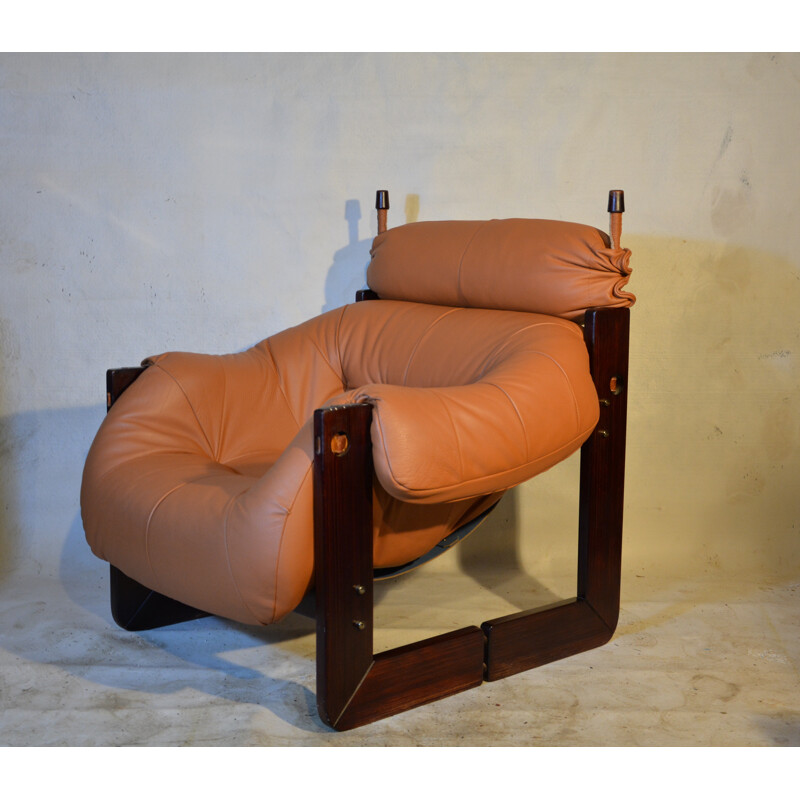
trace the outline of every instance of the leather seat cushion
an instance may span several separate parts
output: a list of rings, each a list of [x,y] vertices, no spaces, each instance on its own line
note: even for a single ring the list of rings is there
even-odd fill
[[[101,425],[85,464],[81,501],[85,532],[94,552],[146,586],[197,608],[248,623],[270,624],[296,607],[313,582],[312,413],[318,407],[346,402],[370,402],[373,406],[375,566],[394,566],[415,559],[497,500],[506,490],[557,463],[579,447],[597,423],[598,405],[580,327],[569,321],[539,314],[381,300],[346,305],[275,335],[241,353],[219,356],[171,352],[147,360],[148,369],[117,401]]]

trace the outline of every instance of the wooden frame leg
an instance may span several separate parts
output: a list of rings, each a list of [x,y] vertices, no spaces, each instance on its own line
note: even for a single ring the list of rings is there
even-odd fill
[[[315,587],[317,607],[317,703],[321,718],[337,731],[353,728],[481,684],[483,680],[484,635],[474,626],[373,655],[372,457],[369,432],[372,410],[369,405],[348,405],[315,411]]]
[[[475,686],[602,645],[610,639],[618,623],[625,443],[629,309],[597,309],[586,312],[585,333],[592,373],[600,401],[600,422],[581,452],[581,468],[577,597],[569,601],[484,622],[481,629],[473,626],[382,653],[373,655],[373,592],[370,407],[365,405],[342,406],[315,411],[315,564],[317,608],[317,699],[320,717],[337,731],[353,728]]]
[[[518,613],[486,622],[482,627],[487,637],[487,680],[494,680],[602,645],[610,639],[617,625],[619,609],[627,397],[629,309],[593,309],[586,313],[584,334],[590,357],[590,366],[600,402],[600,417],[598,425],[581,450],[577,598],[541,609]]]
[[[110,593],[112,617],[121,628],[130,631],[148,630],[210,616],[207,612],[202,611],[165,596],[144,586],[126,575],[116,567],[110,564]]]

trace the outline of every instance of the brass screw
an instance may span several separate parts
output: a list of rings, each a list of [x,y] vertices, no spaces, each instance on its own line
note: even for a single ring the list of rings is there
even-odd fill
[[[360,585],[354,585],[353,587],[357,595],[364,595],[366,591],[366,590],[364,586],[359,584]]]
[[[598,429],[598,431],[597,431],[600,436],[604,438],[609,438],[610,434],[607,430],[603,429]]]
[[[356,629],[360,631],[365,629],[365,622],[358,620],[353,620],[353,624]]]

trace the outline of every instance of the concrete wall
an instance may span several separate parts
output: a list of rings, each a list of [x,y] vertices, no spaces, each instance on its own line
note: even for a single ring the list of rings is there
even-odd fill
[[[640,298],[633,311],[625,558],[627,572],[795,574],[800,564],[799,431],[800,183],[800,55],[397,55],[226,56],[0,55],[0,576],[16,569],[59,575],[102,574],[83,541],[77,500],[83,459],[103,414],[104,371],[168,349],[222,352],[237,350],[289,325],[346,302],[363,283],[370,241],[377,229],[372,208],[377,187],[391,191],[390,225],[418,219],[530,216],[574,220],[605,227],[607,190],[626,190],[623,243],[633,249],[631,288]],[[508,496],[483,545],[469,545],[464,564],[495,543],[533,552],[553,569],[572,562],[575,459]]]

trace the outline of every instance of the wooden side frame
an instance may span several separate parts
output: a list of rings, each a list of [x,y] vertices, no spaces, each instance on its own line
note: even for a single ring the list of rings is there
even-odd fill
[[[474,626],[373,656],[373,542],[372,519],[372,452],[369,432],[372,410],[368,405],[358,404],[317,410],[314,415],[315,439],[314,493],[315,547],[315,582],[317,629],[317,705],[322,720],[337,730],[353,728],[475,686],[483,682],[484,635]]]
[[[577,597],[558,604],[502,617],[378,654],[373,654],[372,463],[370,434],[371,406],[360,404],[320,409],[315,412],[314,504],[317,623],[317,700],[320,717],[336,731],[354,728],[497,679],[602,645],[614,634],[619,610],[628,370],[629,309],[591,309],[585,316],[584,334],[600,405],[600,422],[581,450]],[[111,565],[111,601],[113,618],[125,630],[145,630],[208,615],[144,587]],[[107,395],[109,408],[145,368],[108,370]]]
[[[321,718],[337,731],[353,728],[473,687],[485,680],[496,680],[607,643],[616,628],[619,610],[628,370],[629,309],[590,309],[585,317],[584,334],[600,405],[600,422],[581,450],[579,532],[577,597],[564,602],[487,621],[479,628],[473,626],[373,655],[371,484],[370,406],[358,404],[315,411],[315,562],[317,609],[317,702]]]
[[[599,423],[581,450],[577,595],[574,599],[545,608],[515,614],[485,622],[482,627],[487,637],[487,680],[494,680],[602,645],[610,639],[616,628],[619,612],[627,407],[629,328],[629,309],[589,309],[585,318],[584,335],[590,358],[590,367],[600,403]]]

